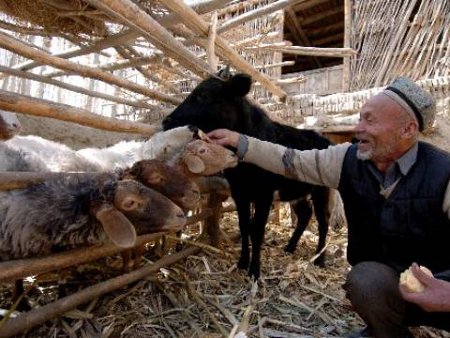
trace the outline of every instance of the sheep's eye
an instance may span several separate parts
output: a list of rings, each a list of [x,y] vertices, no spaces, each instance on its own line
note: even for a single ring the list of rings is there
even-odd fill
[[[200,148],[198,153],[202,155],[206,154],[208,151],[208,149],[206,148]]]

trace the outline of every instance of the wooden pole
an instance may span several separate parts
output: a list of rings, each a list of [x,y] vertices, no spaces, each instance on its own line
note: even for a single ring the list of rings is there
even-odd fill
[[[285,54],[302,55],[312,56],[335,57],[343,57],[355,55],[357,52],[350,48],[322,48],[312,47],[290,46],[286,46],[285,43],[279,43],[275,44],[264,44],[259,46],[245,47],[245,49],[250,50],[269,50],[274,51],[281,52]]]
[[[251,65],[246,61],[234,50],[229,46],[229,42],[219,36],[216,39],[217,54],[231,62],[235,68],[248,74],[253,77],[253,79],[259,82],[269,91],[283,100],[286,96],[286,94],[280,87],[275,84],[266,76],[259,72]],[[173,12],[179,15],[182,22],[195,33],[203,37],[207,37],[208,35],[209,25],[194,11],[183,2],[180,0],[162,0],[163,5]]]
[[[36,308],[15,318],[9,318],[0,329],[0,338],[5,338],[14,336],[26,331],[53,318],[57,317],[82,304],[86,303],[95,298],[112,291],[118,289],[158,271],[162,268],[175,263],[189,256],[200,252],[201,248],[193,246],[180,252],[166,256],[152,264],[149,264],[139,269],[94,285],[86,288],[72,295],[63,298],[38,308]]]
[[[130,106],[134,106],[140,108],[150,109],[154,109],[157,107],[141,101],[133,101],[129,100],[119,97],[111,95],[93,91],[87,90],[85,88],[65,83],[64,82],[52,79],[46,76],[42,76],[29,72],[22,71],[11,68],[0,66],[0,72],[7,74],[13,75],[17,77],[28,79],[39,82],[53,85],[62,88],[75,92],[94,97],[102,98],[103,99],[121,104],[125,104]]]
[[[137,133],[150,136],[161,130],[160,126],[109,118],[95,114],[86,110],[67,105],[45,100],[0,90],[0,109],[26,114],[38,116],[48,117],[65,121],[74,122],[78,124],[95,128],[112,131],[122,132]]]
[[[73,72],[81,76],[95,79],[130,90],[131,91],[165,102],[171,103],[176,105],[182,102],[179,99],[165,94],[160,93],[150,89],[145,86],[139,85],[132,82],[106,72],[99,70],[95,68],[82,65],[60,58],[50,55],[50,54],[40,50],[32,48],[16,40],[4,33],[0,31],[0,46],[10,51],[20,55],[37,61],[38,62],[58,68]]]
[[[344,48],[351,48],[350,44],[351,30],[352,25],[351,21],[352,17],[352,0],[344,0]],[[342,92],[348,92],[350,88],[350,57],[346,56],[343,60],[343,65],[342,88]]]
[[[205,77],[209,72],[207,63],[197,58],[197,56],[189,50],[180,42],[174,38],[172,34],[168,31],[142,9],[130,0],[84,0],[88,3],[116,17],[140,33],[153,44],[167,55],[177,61],[182,65],[196,74]]]
[[[93,246],[74,249],[44,257],[12,260],[0,263],[0,282],[6,282],[29,276],[42,274],[95,260],[104,257],[114,255],[129,249],[122,248],[112,244],[102,244],[104,245]],[[134,247],[137,248],[146,243],[156,240],[167,233],[165,232],[149,234],[138,236]],[[212,215],[213,211],[207,208],[198,214],[188,217],[186,225],[190,225],[206,219]],[[223,209],[223,212],[234,211],[233,208]]]
[[[268,5],[264,6],[252,11],[249,11],[245,13],[228,20],[218,28],[217,33],[220,34],[244,23],[257,18],[274,12],[295,4],[299,2],[305,2],[305,0],[279,0]]]

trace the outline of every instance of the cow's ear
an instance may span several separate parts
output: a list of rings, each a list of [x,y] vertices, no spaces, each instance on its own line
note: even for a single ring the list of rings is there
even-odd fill
[[[230,67],[228,64],[227,66],[219,70],[216,74],[219,78],[225,81],[229,80],[231,76]]]
[[[234,96],[244,96],[248,94],[251,88],[252,80],[250,76],[246,74],[236,74],[235,76],[231,77],[231,78],[228,83],[229,88],[231,92]]]

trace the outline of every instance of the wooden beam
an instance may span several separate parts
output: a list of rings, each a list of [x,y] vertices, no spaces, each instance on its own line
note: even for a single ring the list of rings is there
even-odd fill
[[[189,50],[180,42],[173,37],[173,35],[162,26],[154,19],[137,5],[130,0],[84,0],[88,3],[104,11],[108,14],[113,15],[122,22],[139,32],[149,41],[168,56],[179,62],[183,66],[201,77],[206,77],[209,73],[209,71],[207,63],[197,58],[197,56]],[[193,11],[189,6],[188,8]]]
[[[67,59],[88,54],[112,47],[128,43],[136,39],[140,36],[139,32],[130,29],[120,33],[107,37],[102,40],[96,42],[90,46],[82,48],[77,48],[53,55],[55,56]],[[208,12],[221,7],[232,0],[213,0],[203,2],[197,5],[193,5],[193,8],[200,14],[204,14]],[[178,23],[177,15],[169,14],[162,17],[155,19],[161,24],[168,27]],[[27,62],[17,66],[15,68],[26,71],[42,65],[40,63],[33,61],[27,61]]]
[[[66,59],[89,54],[91,53],[98,52],[109,47],[126,43],[137,38],[139,35],[139,33],[129,30],[112,36],[110,36],[97,42],[90,46],[82,48],[76,48],[59,53],[53,55],[53,56]],[[35,61],[28,61],[14,67],[14,69],[25,71],[30,70],[43,64]]]
[[[287,54],[316,56],[331,57],[343,57],[348,56],[355,55],[357,52],[350,48],[324,48],[308,47],[275,45],[274,43],[269,45],[263,45],[252,47],[246,47],[249,49],[259,49],[263,50],[265,49],[273,51],[281,52]]]
[[[132,82],[106,72],[104,72],[95,68],[82,65],[60,58],[51,55],[45,52],[27,46],[13,39],[3,32],[0,32],[0,46],[10,51],[20,55],[57,68],[74,72],[81,76],[95,79],[124,88],[137,93],[165,102],[168,102],[176,105],[182,102],[176,98],[150,89],[145,86],[139,85]]]
[[[129,284],[145,277],[152,273],[158,272],[161,268],[175,263],[189,256],[197,253],[201,251],[201,247],[192,246],[177,253],[165,256],[152,264],[148,264],[139,269],[90,286],[76,293],[40,307],[33,309],[14,318],[10,318],[2,325],[1,330],[0,337],[12,337],[28,330],[51,319],[61,315],[76,307],[102,295],[125,286]]]
[[[245,13],[228,20],[224,23],[218,28],[217,33],[220,34],[244,23],[249,21],[285,8],[299,2],[304,2],[307,0],[280,0],[270,4],[251,11]]]
[[[343,44],[344,33],[338,33],[338,34],[330,35],[328,35],[325,37],[317,39],[314,40],[314,44],[317,45],[324,45],[338,41],[342,43]]]
[[[287,15],[287,20],[291,22],[291,27],[293,27],[293,31],[292,32],[295,38],[299,43],[301,45],[308,47],[312,46],[311,42],[303,30],[298,19],[297,18],[295,14],[291,8],[287,8],[285,12]],[[321,68],[322,66],[319,60],[316,56],[312,56],[311,58],[313,62],[313,63],[317,68]]]
[[[344,0],[344,48],[351,48],[350,41],[351,34],[352,6],[352,0]],[[350,88],[350,57],[344,57],[343,62],[342,91],[347,92]]]
[[[304,27],[310,24],[321,21],[328,17],[333,16],[337,14],[343,14],[343,8],[341,7],[336,7],[336,8],[329,10],[323,12],[319,14],[317,14],[306,19],[301,20],[302,26]]]
[[[82,125],[105,130],[121,132],[137,133],[150,136],[161,129],[161,126],[150,125],[142,123],[120,120],[104,117],[86,110],[63,104],[57,103],[50,101],[0,90],[0,109],[31,115],[47,117],[76,123]]]
[[[69,90],[75,92],[94,97],[100,98],[121,104],[125,104],[131,106],[148,109],[155,109],[156,106],[148,104],[142,101],[133,101],[125,99],[115,96],[98,92],[91,91],[81,87],[65,83],[64,82],[52,79],[29,72],[22,71],[2,66],[0,66],[0,72],[22,78],[29,79],[35,81],[52,85]]]
[[[231,62],[231,63],[235,68],[248,74],[255,80],[259,82],[269,91],[283,100],[286,96],[286,93],[280,87],[275,84],[266,76],[259,72],[234,50],[229,46],[229,42],[219,36],[217,36],[216,40],[217,54]],[[208,24],[194,11],[183,2],[180,0],[162,0],[161,3],[170,10],[175,13],[178,14],[182,22],[195,33],[203,37],[208,37]]]

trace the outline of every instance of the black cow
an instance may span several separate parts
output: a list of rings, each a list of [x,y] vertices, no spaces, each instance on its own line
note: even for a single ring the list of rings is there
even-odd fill
[[[281,199],[287,201],[296,200],[293,204],[298,220],[297,228],[284,250],[293,252],[312,215],[312,208],[308,198],[311,196],[319,226],[319,240],[317,253],[324,249],[328,228],[329,213],[328,209],[329,189],[288,179],[264,170],[252,164],[240,163],[237,167],[225,170],[225,176],[229,182],[232,196],[236,204],[239,220],[239,226],[242,238],[242,249],[238,267],[244,269],[249,267],[249,274],[258,279],[260,272],[260,253],[265,227],[273,200],[274,192],[278,190]],[[191,123],[206,132],[219,128],[227,128],[251,136],[297,149],[327,148],[331,144],[328,140],[312,130],[301,130],[272,121],[264,111],[252,104],[245,97],[251,87],[252,78],[244,74],[237,74],[224,79],[222,73],[218,77],[213,76],[200,83],[186,99],[168,116],[162,121],[165,130]],[[316,259],[315,264],[324,266],[324,254]],[[249,266],[249,235],[252,243],[252,253],[250,268]],[[252,202],[254,206],[254,215],[251,211]]]

